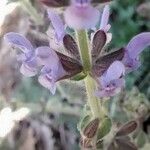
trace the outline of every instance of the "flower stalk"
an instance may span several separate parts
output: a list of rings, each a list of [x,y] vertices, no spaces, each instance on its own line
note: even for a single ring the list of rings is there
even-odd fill
[[[88,103],[90,107],[92,113],[95,118],[102,118],[103,114],[101,110],[102,110],[101,107],[100,101],[95,97],[94,92],[96,88],[96,84],[95,82],[90,75],[86,75],[88,76],[84,79],[87,95]]]
[[[87,73],[87,77],[84,80],[85,85],[87,94],[87,99],[89,100],[87,100],[90,107],[92,113],[95,118],[102,118],[103,114],[102,106],[101,106],[100,102],[96,97],[94,94],[94,93],[96,89],[96,83],[92,77],[90,76],[89,72],[91,71],[92,63],[91,63],[92,61],[90,49],[89,50],[88,37],[87,32],[85,30],[81,30],[76,32],[76,36],[78,43],[80,55],[81,58],[84,71]]]
[[[79,51],[83,67],[85,72],[89,72],[91,69],[91,57],[89,47],[88,40],[88,36],[86,30],[80,30],[76,32],[77,42],[78,40]]]

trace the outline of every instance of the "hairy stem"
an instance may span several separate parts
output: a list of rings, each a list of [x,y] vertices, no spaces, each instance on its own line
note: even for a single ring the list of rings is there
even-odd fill
[[[80,55],[82,62],[83,67],[85,72],[88,74],[86,78],[84,79],[85,83],[86,91],[87,93],[88,103],[90,107],[92,113],[94,117],[96,117],[101,118],[103,115],[103,110],[101,109],[102,107],[99,100],[98,100],[94,94],[94,93],[96,89],[96,83],[94,79],[89,75],[89,73],[91,70],[92,64],[91,57],[91,53],[89,47],[88,35],[87,34],[85,30],[79,30],[81,31],[77,31],[76,34],[77,39],[80,53]]]
[[[28,14],[29,12],[29,16],[30,14],[32,18],[36,23],[37,25],[41,25],[43,23],[43,19],[42,18],[37,11],[32,5],[30,1],[28,0],[22,0],[20,1],[22,5],[27,12]]]
[[[101,109],[101,105],[99,100],[95,97],[94,93],[96,88],[96,84],[92,77],[89,75],[85,78],[84,82],[85,80],[85,85],[88,99],[88,103],[90,107],[92,113],[94,117],[102,118],[100,117],[102,116]]]
[[[88,40],[88,36],[86,31],[84,30],[79,30],[81,31],[77,31],[76,34],[77,39],[79,48],[80,56],[82,61],[82,65],[83,65],[85,71],[90,71],[91,69],[91,57],[89,47]]]

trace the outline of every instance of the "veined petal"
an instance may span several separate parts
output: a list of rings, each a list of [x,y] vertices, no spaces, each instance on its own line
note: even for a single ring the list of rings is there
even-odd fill
[[[118,79],[123,75],[125,74],[125,68],[123,64],[123,63],[120,62],[120,61],[116,61],[112,63],[106,72],[106,73],[103,78],[105,78],[103,79],[107,82],[111,82],[110,81]]]
[[[41,85],[50,90],[52,94],[55,94],[56,88],[56,84],[54,84],[64,76],[66,75],[66,73],[63,68],[61,64],[54,64],[54,65],[51,69],[49,65],[43,67],[41,71],[41,75],[39,77],[39,81]]]
[[[40,75],[38,79],[39,83],[44,87],[50,90],[53,95],[55,94],[56,88],[55,81],[46,74],[42,75]]]
[[[116,88],[121,88],[125,86],[125,80],[123,78],[119,78],[119,79],[113,81],[113,86],[114,84]]]
[[[37,70],[35,68],[31,68],[31,67],[27,65],[29,64],[24,63],[21,65],[20,71],[24,76],[29,77],[35,76],[37,74]]]
[[[21,49],[23,52],[27,52],[33,50],[33,47],[29,40],[28,40],[23,36],[17,33],[12,32],[8,32],[10,33],[5,34],[4,38],[11,44],[12,44],[17,47]]]
[[[140,34],[139,34],[133,38],[131,40],[127,46],[126,49],[130,58],[134,59],[137,58],[138,55],[148,46],[150,46],[150,32],[145,32]]]
[[[130,58],[129,54],[127,53],[129,52],[126,52],[122,62],[123,62],[126,68],[126,72],[128,73],[139,68],[141,64],[141,62],[139,60],[139,56],[136,56],[138,57],[134,59]]]
[[[104,85],[101,84],[101,88],[97,91],[96,91],[95,95],[96,93],[96,96],[101,97],[109,97],[114,96],[120,92],[122,87],[124,87],[125,83],[125,81],[122,77],[121,79],[117,79],[110,82]]]
[[[100,29],[105,31],[105,32],[108,32],[109,29],[110,27],[110,26],[108,27],[107,25],[108,25],[108,22],[109,22],[109,16],[110,16],[110,8],[109,8],[109,5],[107,5],[104,7],[103,14],[102,14],[101,23],[100,23]],[[105,30],[106,30],[106,31]]]
[[[60,17],[60,16],[55,13],[51,11],[46,11],[48,12],[48,16],[51,21],[52,24],[54,29],[55,29],[56,34],[56,38],[58,41],[62,41],[63,38],[65,34],[65,28],[63,23]]]
[[[44,46],[42,47],[38,47],[36,50],[36,55],[38,60],[38,64],[41,65],[49,65],[50,68],[53,68],[54,65],[56,67],[59,62],[59,59],[57,55],[54,50],[53,51],[50,47]]]
[[[91,6],[89,2],[86,2],[86,4],[79,5],[80,3],[81,2],[77,2],[68,7],[64,13],[65,20],[67,25],[71,27],[71,28],[78,29],[87,29],[95,27],[99,19],[100,14],[98,10]]]
[[[120,92],[121,88],[125,85],[125,81],[122,77],[122,74],[123,76],[125,72],[125,68],[123,64],[119,61],[114,61],[107,70],[100,78],[99,81],[101,86],[100,87],[99,91],[96,92],[96,95],[100,97],[107,97],[114,96],[116,94]]]
[[[95,95],[98,97],[102,98],[105,97],[110,97],[114,96],[119,93],[121,89],[120,88],[116,88],[113,90],[108,91],[104,89],[105,90],[96,91]]]

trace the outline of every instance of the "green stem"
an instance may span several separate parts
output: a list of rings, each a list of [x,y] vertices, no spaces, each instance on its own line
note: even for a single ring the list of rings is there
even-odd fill
[[[96,89],[96,84],[93,78],[89,75],[85,78],[84,82],[85,80],[85,85],[88,99],[88,103],[90,107],[92,113],[95,118],[102,118],[100,117],[104,114],[102,114],[100,101],[95,97],[94,93]]]
[[[92,64],[91,57],[91,53],[89,48],[88,37],[87,32],[84,30],[79,30],[81,31],[77,31],[76,34],[77,39],[80,53],[80,55],[82,62],[83,67],[85,72],[88,74],[86,78],[84,79],[85,83],[86,91],[87,93],[88,103],[90,107],[92,113],[94,117],[98,117],[99,118],[103,117],[103,112],[102,107],[100,103],[100,99],[99,101],[94,94],[95,90],[96,90],[96,86],[97,86],[95,81],[89,74],[89,73],[91,70]]]
[[[91,57],[89,47],[88,40],[88,36],[86,31],[84,30],[79,30],[81,31],[77,31],[76,34],[77,39],[79,48],[80,50],[79,49],[81,59],[82,61],[83,66],[85,71],[90,71],[91,69]]]
[[[37,25],[41,25],[43,23],[43,19],[42,18],[37,11],[32,5],[30,1],[28,0],[22,0],[20,1],[22,5],[27,12],[28,14],[29,12],[29,16],[30,14],[32,18],[36,23]]]

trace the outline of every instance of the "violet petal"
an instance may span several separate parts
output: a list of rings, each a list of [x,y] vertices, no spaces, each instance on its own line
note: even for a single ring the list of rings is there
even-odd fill
[[[57,42],[58,41],[62,41],[63,38],[65,34],[65,28],[63,23],[60,17],[60,16],[55,13],[51,11],[46,11],[48,12],[48,16],[51,21],[52,24],[54,29],[55,29],[56,35]]]
[[[112,63],[106,72],[105,78],[107,82],[109,82],[113,80],[119,79],[121,76],[125,74],[125,68],[123,64],[123,63],[120,62],[120,61],[116,61]]]
[[[12,44],[17,47],[21,49],[23,52],[27,52],[33,50],[33,47],[29,40],[28,40],[23,36],[17,33],[12,32],[8,32],[10,33],[5,34],[4,38],[11,44]]]
[[[108,31],[110,27],[109,25],[109,27],[107,26],[109,21],[110,11],[109,5],[106,5],[104,8],[102,16],[100,25],[100,29],[105,31],[105,32],[109,32]],[[105,30],[106,28],[106,31]]]
[[[133,38],[131,40],[127,46],[126,49],[127,50],[130,57],[131,58],[135,59],[147,46],[150,46],[150,32],[145,32],[140,34],[139,34]]]
[[[47,65],[48,64],[50,68],[53,68],[54,65],[56,67],[59,61],[59,59],[57,55],[54,50],[53,51],[50,47],[44,46],[42,47],[38,47],[36,50],[36,55],[38,62],[39,65]]]
[[[23,63],[20,68],[20,71],[24,76],[29,77],[35,76],[37,74],[37,70],[34,68],[32,68],[25,63]]]
[[[83,5],[78,2],[79,3],[75,2],[77,3],[74,3],[70,6],[68,7],[64,13],[65,20],[67,25],[72,28],[80,30],[81,29],[87,29],[95,27],[98,22],[100,14],[98,10],[91,6],[92,5],[88,2],[86,2],[87,4],[84,3]]]
[[[48,80],[48,76],[44,74],[45,75],[40,75],[38,79],[39,83],[44,87],[50,90],[50,92],[54,95],[56,90],[56,86],[54,81],[49,79]]]

